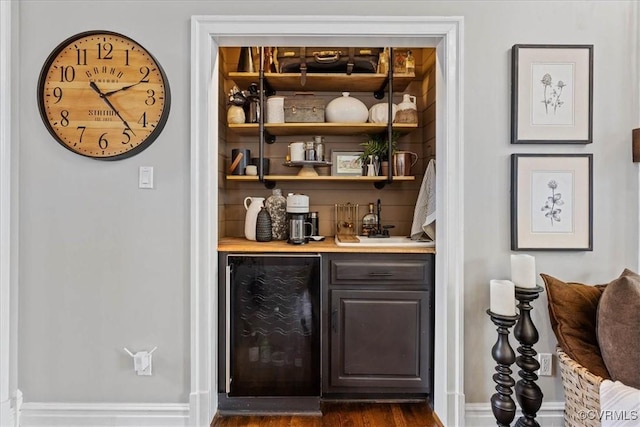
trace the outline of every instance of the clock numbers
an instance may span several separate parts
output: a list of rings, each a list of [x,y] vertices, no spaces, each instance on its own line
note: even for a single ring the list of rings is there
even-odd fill
[[[86,129],[86,126],[78,126],[77,129],[80,130],[79,144],[80,142],[81,144],[83,136]]]
[[[129,143],[131,139],[131,137],[127,132],[131,129],[124,129],[122,133],[126,138],[126,142],[125,140],[121,141],[121,144],[125,145]]]
[[[105,135],[108,133],[102,133],[104,134],[100,135],[98,142],[98,146],[102,149],[104,150],[105,149],[108,147],[108,141],[105,137]]]
[[[113,45],[112,44],[107,42],[108,43],[101,44],[103,43],[97,43],[98,49],[98,59],[105,59],[109,60],[113,59],[112,54],[113,49]]]
[[[75,77],[75,70],[73,66],[64,66],[59,68],[61,73],[60,78],[60,82],[70,82],[74,81]]]
[[[76,49],[77,55],[77,64],[78,66],[83,65],[87,65],[87,50],[85,49]]]
[[[125,51],[125,66],[129,66],[129,51],[127,48]]]
[[[137,122],[138,123],[143,125],[141,126],[147,128],[146,112],[144,112],[140,118]]]
[[[60,102],[61,101],[63,96],[63,92],[61,88],[59,87],[55,87],[53,90],[53,95],[56,99],[56,104]]]
[[[60,122],[61,126],[66,127],[69,125],[69,111],[67,110],[62,110],[60,114],[61,115],[61,119]]]
[[[155,91],[151,89],[148,89],[147,92],[147,97],[145,100],[145,104],[149,106],[150,106],[154,105],[156,101],[155,96]]]
[[[143,83],[149,83],[149,78],[150,70],[148,67],[144,66],[140,68],[140,73],[144,75],[140,81]]]

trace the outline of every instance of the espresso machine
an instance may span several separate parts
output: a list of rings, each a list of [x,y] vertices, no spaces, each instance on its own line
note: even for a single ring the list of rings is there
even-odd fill
[[[309,210],[309,198],[307,195],[290,193],[287,197],[286,209],[289,228],[289,238],[287,243],[292,244],[304,244],[309,242],[309,238],[312,231],[312,224],[307,221]],[[304,231],[308,228],[308,234]]]

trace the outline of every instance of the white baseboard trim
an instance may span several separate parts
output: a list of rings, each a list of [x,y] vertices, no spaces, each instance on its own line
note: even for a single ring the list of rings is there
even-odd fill
[[[0,403],[0,427],[20,427],[20,420],[19,416],[21,408],[22,402],[22,393],[19,389],[16,390],[13,398],[5,400]]]
[[[68,403],[26,402],[22,404],[20,416],[20,427],[29,427],[33,426],[44,427],[71,426],[84,427],[188,427],[189,419],[189,404],[185,403],[150,404],[108,403]]]
[[[465,427],[495,427],[496,421],[493,415],[490,403],[470,403],[466,405]],[[542,404],[541,408],[536,415],[536,419],[541,426],[550,427],[564,427],[563,413],[564,409],[564,402],[547,402]],[[515,419],[516,420],[521,416],[521,412],[518,407]]]
[[[7,400],[0,402],[0,427],[13,427],[16,425],[15,418],[15,411],[11,400]]]

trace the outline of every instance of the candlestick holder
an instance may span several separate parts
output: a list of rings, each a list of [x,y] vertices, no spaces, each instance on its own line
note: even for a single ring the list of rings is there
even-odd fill
[[[490,317],[493,323],[497,326],[498,338],[492,349],[492,357],[497,362],[496,371],[492,378],[496,384],[495,388],[497,392],[491,398],[492,411],[497,422],[497,425],[501,427],[509,427],[515,417],[516,407],[514,400],[511,397],[513,387],[515,382],[511,375],[512,371],[510,367],[515,361],[515,353],[508,341],[509,330],[516,322],[519,316],[508,316],[497,314],[487,309],[487,313]]]
[[[516,427],[540,427],[535,418],[542,404],[543,394],[536,382],[538,378],[535,372],[539,369],[540,365],[535,357],[538,353],[532,348],[539,338],[538,332],[529,314],[532,309],[531,301],[537,299],[543,288],[539,286],[532,288],[523,288],[515,286],[515,297],[519,302],[520,317],[514,328],[514,335],[520,345],[517,350],[520,355],[516,359],[516,365],[522,369],[518,372],[521,379],[516,383],[515,389],[516,397],[523,414],[516,423]]]

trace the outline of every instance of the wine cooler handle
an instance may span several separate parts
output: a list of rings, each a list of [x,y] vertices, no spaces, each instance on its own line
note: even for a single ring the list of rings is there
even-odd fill
[[[231,330],[230,324],[231,318],[231,298],[230,294],[231,290],[231,266],[227,264],[225,273],[226,273],[225,283],[225,311],[226,325],[225,323],[226,331],[225,337],[226,343],[226,390],[226,394],[230,393],[231,376],[230,367],[230,362],[231,352],[230,348],[231,344],[231,336],[230,338]]]
[[[338,310],[336,309],[335,308],[332,312],[331,318],[332,328],[333,332],[336,333],[338,332],[337,327],[337,318]]]

